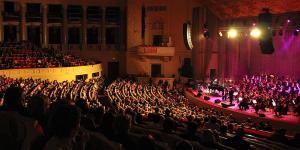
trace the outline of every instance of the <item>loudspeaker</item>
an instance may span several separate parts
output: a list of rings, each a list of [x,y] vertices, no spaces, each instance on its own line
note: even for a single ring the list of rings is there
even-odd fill
[[[217,104],[221,102],[221,100],[220,99],[216,99],[215,102],[216,104],[217,102]]]
[[[272,40],[272,35],[267,35],[262,38],[264,39],[261,39],[259,44],[260,46],[261,52],[264,54],[272,54],[274,52],[274,48]],[[272,32],[270,31],[266,31],[266,35],[267,34],[271,34],[272,33],[267,33],[268,32]]]
[[[261,51],[264,54],[272,54],[274,52],[274,48],[272,40],[272,37],[273,35],[271,27],[272,23],[272,14],[270,13],[268,8],[264,8],[263,11],[263,13],[259,14],[258,19],[258,26],[260,29],[262,33],[261,37],[260,38],[260,43],[259,43]]]
[[[210,97],[206,96],[204,96],[204,100],[210,100]]]
[[[259,113],[259,117],[266,117],[266,115],[265,114]]]

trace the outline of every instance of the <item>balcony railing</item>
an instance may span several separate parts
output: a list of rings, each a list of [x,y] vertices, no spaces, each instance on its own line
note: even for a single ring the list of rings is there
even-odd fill
[[[175,47],[166,47],[150,46],[139,46],[137,52],[138,55],[145,56],[154,56],[169,57],[173,57],[175,54]]]

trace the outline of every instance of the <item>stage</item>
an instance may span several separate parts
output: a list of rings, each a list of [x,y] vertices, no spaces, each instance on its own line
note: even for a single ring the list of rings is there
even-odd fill
[[[280,118],[275,116],[275,112],[259,112],[265,114],[265,117],[259,117],[259,115],[255,113],[255,111],[250,105],[250,109],[246,111],[239,110],[239,108],[235,100],[234,103],[232,103],[236,105],[226,108],[223,108],[221,104],[222,103],[215,103],[215,99],[220,99],[222,102],[222,97],[212,96],[205,94],[199,97],[195,97],[196,91],[194,91],[190,89],[185,92],[186,96],[194,103],[200,106],[214,108],[215,110],[222,111],[226,114],[231,114],[238,120],[243,121],[241,120],[246,120],[247,118],[251,118],[253,122],[267,121],[271,122],[272,126],[275,128],[284,128],[288,130],[290,134],[299,133],[300,133],[300,117],[289,113],[289,114],[284,116]],[[207,96],[211,99],[207,100],[204,100],[204,96]]]

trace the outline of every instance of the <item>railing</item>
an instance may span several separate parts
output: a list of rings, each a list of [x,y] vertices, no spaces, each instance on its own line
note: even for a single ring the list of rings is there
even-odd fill
[[[102,65],[100,64],[96,64],[94,65],[80,66],[70,67],[66,67],[46,68],[37,68],[17,69],[12,69],[0,70],[0,76],[4,76],[12,78],[28,78],[49,80],[51,81],[56,80],[60,82],[66,80],[70,81],[72,80],[76,80],[76,75],[80,75],[87,74],[87,79],[91,79],[95,73],[98,74],[98,72],[101,76],[102,70]]]
[[[175,47],[165,47],[149,46],[139,46],[137,52],[138,55],[145,56],[156,56],[167,57],[171,57],[175,55]]]

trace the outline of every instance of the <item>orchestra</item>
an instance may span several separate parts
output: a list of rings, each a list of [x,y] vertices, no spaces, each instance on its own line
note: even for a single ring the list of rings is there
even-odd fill
[[[208,90],[208,93],[215,92],[215,90],[221,93],[222,99],[224,102],[228,98],[231,105],[236,100],[238,106],[240,110],[246,111],[250,107],[254,108],[254,109],[257,114],[260,112],[272,111],[276,116],[281,117],[288,114],[289,110],[294,110],[294,114],[295,113],[299,114],[300,110],[300,102],[299,98],[300,92],[300,87],[299,82],[295,81],[290,78],[281,77],[273,75],[268,75],[265,74],[261,75],[256,75],[250,76],[246,75],[242,77],[242,79],[235,83],[231,84],[226,84],[224,87],[219,85],[212,82],[207,86]]]

